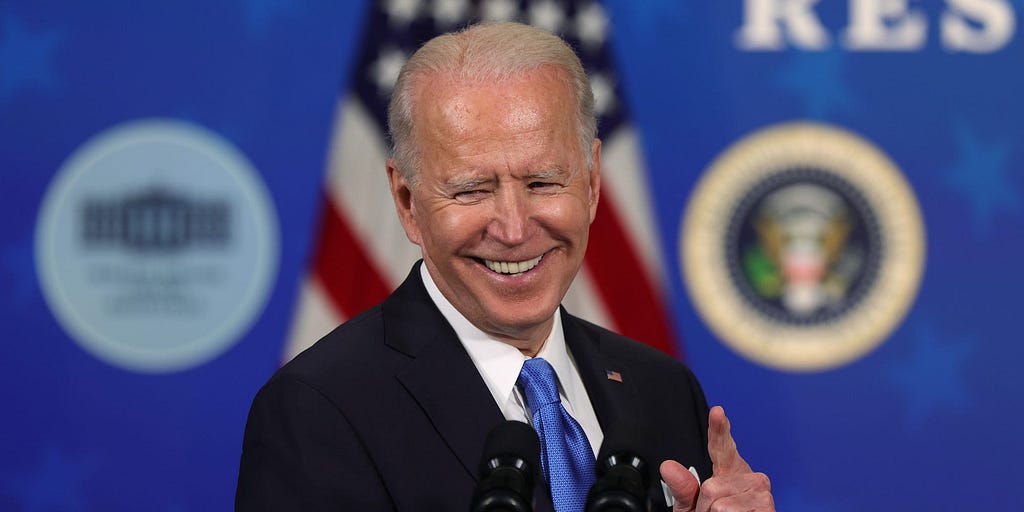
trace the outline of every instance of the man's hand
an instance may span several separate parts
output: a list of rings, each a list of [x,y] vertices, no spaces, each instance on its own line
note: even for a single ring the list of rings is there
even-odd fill
[[[708,449],[713,465],[713,475],[699,486],[697,479],[678,462],[669,460],[662,463],[660,469],[663,481],[667,484],[675,500],[673,512],[775,511],[769,480],[763,473],[755,473],[739,454],[734,440],[731,435],[729,421],[721,407],[717,406],[711,409],[709,416]]]

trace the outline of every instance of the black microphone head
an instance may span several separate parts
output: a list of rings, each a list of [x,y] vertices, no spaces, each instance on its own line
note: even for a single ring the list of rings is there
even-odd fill
[[[538,436],[534,429],[525,423],[516,421],[506,421],[491,430],[486,439],[479,469],[480,479],[475,489],[470,506],[471,512],[528,512],[532,510],[532,496],[535,483],[540,480],[540,444]]]
[[[612,467],[627,464],[639,470],[647,483],[651,477],[650,468],[648,464],[650,460],[649,451],[646,447],[650,439],[646,429],[636,422],[631,420],[621,420],[610,426],[606,433],[597,457],[596,473],[598,477],[605,475]]]
[[[638,423],[628,420],[615,423],[608,428],[597,459],[596,469],[597,479],[587,495],[586,512],[643,512],[649,510],[650,501],[649,494],[651,472],[645,447],[649,441],[644,429]]]
[[[540,445],[539,438],[535,430],[528,424],[518,421],[509,420],[498,425],[491,430],[486,438],[479,472],[481,477],[487,476],[495,467],[494,460],[509,460],[513,458],[520,458],[528,468],[528,473],[535,482],[540,473]]]

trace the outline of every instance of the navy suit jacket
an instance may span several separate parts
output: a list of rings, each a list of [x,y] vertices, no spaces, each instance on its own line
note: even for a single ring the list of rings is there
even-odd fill
[[[486,434],[504,418],[482,378],[455,333],[429,297],[420,277],[418,263],[403,284],[383,302],[340,326],[276,372],[255,397],[245,430],[236,500],[236,510],[468,510]],[[576,363],[603,430],[625,419],[639,422],[647,434],[644,440],[655,470],[662,460],[673,459],[697,469],[702,479],[710,477],[711,462],[707,452],[707,403],[696,379],[687,367],[665,354],[561,311],[566,343]],[[541,482],[535,503],[536,510],[551,510],[547,487]],[[620,372],[621,382],[607,378],[608,370]]]

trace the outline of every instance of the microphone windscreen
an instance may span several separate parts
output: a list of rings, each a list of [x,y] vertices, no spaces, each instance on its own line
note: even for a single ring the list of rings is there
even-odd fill
[[[485,442],[480,471],[482,476],[489,470],[488,465],[491,460],[497,458],[520,457],[529,465],[530,471],[536,480],[540,470],[540,443],[537,433],[530,425],[519,421],[509,420],[493,428],[489,433]]]
[[[597,472],[600,477],[615,464],[627,463],[624,458],[630,457],[639,459],[642,463],[637,469],[641,471],[645,479],[651,478],[650,472],[652,461],[649,455],[650,451],[647,446],[650,438],[647,429],[637,422],[632,420],[620,420],[609,426],[607,430],[597,457]]]
[[[645,430],[636,421],[621,420],[609,425],[598,456],[596,468],[597,479],[588,493],[585,511],[590,512],[641,512],[651,510],[651,469],[648,463],[649,458],[647,446],[650,440]]]

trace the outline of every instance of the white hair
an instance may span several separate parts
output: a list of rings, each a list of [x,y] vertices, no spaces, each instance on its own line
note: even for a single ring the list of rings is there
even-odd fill
[[[525,73],[548,65],[564,72],[559,73],[574,96],[580,150],[587,160],[588,168],[593,166],[591,146],[596,136],[596,120],[594,114],[594,97],[586,74],[578,57],[565,41],[558,37],[535,27],[513,22],[475,24],[461,31],[437,36],[420,47],[405,64],[399,74],[388,109],[388,124],[390,136],[390,153],[403,177],[412,184],[416,183],[419,164],[417,150],[413,135],[414,120],[412,115],[420,82],[442,78],[471,83],[498,83],[519,77]]]

